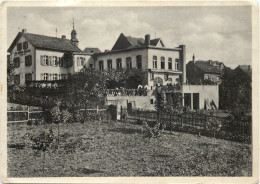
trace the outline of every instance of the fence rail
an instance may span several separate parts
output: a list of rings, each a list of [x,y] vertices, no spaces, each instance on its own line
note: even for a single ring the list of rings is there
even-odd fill
[[[230,140],[240,141],[251,142],[252,132],[252,121],[231,120],[223,117],[220,117],[198,113],[186,113],[180,114],[168,113],[162,112],[164,113],[157,113],[157,111],[146,111],[135,109],[128,110],[126,109],[121,109],[121,117],[125,117],[128,120],[146,121],[151,123],[154,122],[159,121],[165,124],[168,130],[174,130],[195,133],[203,134],[208,136],[212,136],[213,134],[212,130],[209,128],[211,123],[218,121],[220,122],[222,126],[218,132],[215,132],[217,137]]]

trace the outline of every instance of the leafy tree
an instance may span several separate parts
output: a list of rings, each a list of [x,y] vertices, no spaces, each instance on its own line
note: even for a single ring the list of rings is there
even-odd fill
[[[229,68],[225,68],[221,79],[221,83],[219,87],[220,104],[220,108],[222,109],[229,110],[238,118],[244,116],[247,112],[251,112],[252,104],[252,89],[251,84],[252,80],[250,75],[239,68],[237,68],[233,70]]]
[[[83,68],[81,71],[71,76],[61,88],[62,88],[63,94],[63,98],[67,107],[72,111],[74,111],[82,109],[82,108],[87,109],[88,107],[100,105],[104,104],[104,102],[106,95],[106,76],[105,72],[97,70],[95,70],[87,68]]]

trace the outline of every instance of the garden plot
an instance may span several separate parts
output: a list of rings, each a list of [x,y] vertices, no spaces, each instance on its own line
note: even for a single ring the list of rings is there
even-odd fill
[[[8,144],[15,144],[20,143],[25,145],[22,149],[8,148],[8,177],[57,177],[82,176],[86,177],[99,176],[252,176],[251,153],[251,145],[217,139],[215,146],[213,138],[209,138],[200,136],[182,133],[164,131],[162,137],[158,139],[150,139],[144,138],[143,126],[125,123],[115,122],[106,123],[102,122],[89,122],[84,124],[76,123],[60,125],[60,136],[59,145],[55,145],[55,141],[47,150],[45,154],[44,173],[43,170],[43,153],[35,151],[31,147],[32,143],[28,137],[30,135],[40,133],[42,130],[48,132],[51,127],[56,137],[57,135],[57,125],[52,125],[48,124],[35,126],[20,125],[8,126]]]

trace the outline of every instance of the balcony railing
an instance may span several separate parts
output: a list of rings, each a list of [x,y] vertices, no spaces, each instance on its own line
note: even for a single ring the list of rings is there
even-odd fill
[[[56,89],[58,88],[63,84],[64,80],[55,80],[53,81],[26,81],[26,86],[29,88],[43,88]]]
[[[147,96],[147,94],[148,90],[143,88],[139,89],[107,89],[107,96]]]

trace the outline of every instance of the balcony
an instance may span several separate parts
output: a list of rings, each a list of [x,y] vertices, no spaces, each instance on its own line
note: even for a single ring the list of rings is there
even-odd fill
[[[139,89],[107,89],[107,96],[147,96],[147,94],[148,90],[143,88]]]

